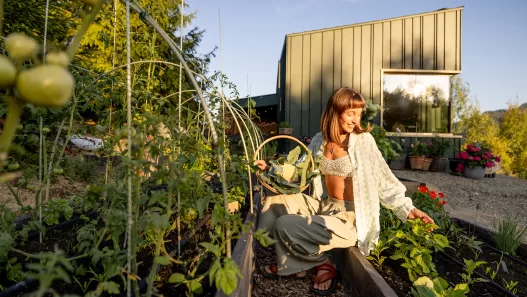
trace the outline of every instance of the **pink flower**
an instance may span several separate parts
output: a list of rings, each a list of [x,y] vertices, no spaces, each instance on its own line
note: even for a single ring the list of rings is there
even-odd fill
[[[459,152],[457,155],[456,153],[456,158],[459,159],[461,158]]]
[[[469,150],[475,147],[471,144],[470,144],[468,145],[467,146],[467,150]]]
[[[468,153],[466,152],[461,152],[460,155],[461,159],[465,160],[468,159]]]
[[[485,165],[485,167],[489,168],[494,166],[494,162],[486,162]]]
[[[429,142],[429,146],[433,146],[433,143],[431,142]]]
[[[481,161],[481,158],[478,156],[477,156],[473,158],[475,159],[473,160],[477,161]]]
[[[496,162],[500,162],[501,160],[500,156],[498,156],[495,158]]]
[[[486,154],[481,157],[485,160],[486,160],[490,157]]]
[[[456,169],[457,172],[463,172],[464,168],[464,165],[461,163],[459,163]]]
[[[473,150],[475,152],[479,152],[480,150],[480,148],[476,147],[474,147]]]
[[[474,160],[474,157],[470,156],[468,158],[470,161]]]

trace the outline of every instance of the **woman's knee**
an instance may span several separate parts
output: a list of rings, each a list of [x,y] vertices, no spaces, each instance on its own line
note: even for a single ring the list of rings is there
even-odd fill
[[[276,231],[280,232],[291,228],[298,227],[298,225],[307,220],[305,217],[299,215],[291,214],[289,215],[285,215],[278,218],[275,223],[275,227],[274,227]]]

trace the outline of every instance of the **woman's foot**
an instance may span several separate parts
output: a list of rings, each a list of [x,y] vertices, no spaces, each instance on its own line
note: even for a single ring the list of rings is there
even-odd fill
[[[336,282],[337,272],[336,267],[329,258],[327,261],[320,265],[316,267],[317,274],[313,279],[313,284],[311,288],[311,291],[318,295],[326,295],[333,294],[335,290],[336,286]]]
[[[275,264],[270,264],[272,265],[267,265],[263,267],[262,271],[262,275],[267,278],[270,279],[278,280],[280,277],[285,278],[293,278],[291,277],[301,278],[305,277],[306,273],[305,271],[285,276],[281,276],[277,274],[277,265]]]

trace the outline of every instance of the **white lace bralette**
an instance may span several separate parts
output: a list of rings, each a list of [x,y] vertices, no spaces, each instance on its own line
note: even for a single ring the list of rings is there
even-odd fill
[[[350,157],[347,154],[341,157],[331,160],[327,159],[322,153],[322,157],[320,158],[319,165],[320,172],[324,175],[330,175],[346,177],[351,177],[354,170]]]

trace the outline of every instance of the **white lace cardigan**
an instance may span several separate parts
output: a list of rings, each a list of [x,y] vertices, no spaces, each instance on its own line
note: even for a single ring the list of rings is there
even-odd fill
[[[387,208],[392,210],[400,220],[406,221],[408,214],[414,207],[410,198],[405,196],[406,188],[393,174],[379,150],[372,135],[368,133],[357,134],[351,133],[349,138],[348,149],[348,154],[355,169],[352,176],[354,200],[355,207],[358,247],[363,255],[368,255],[378,242],[380,227],[379,217],[380,213],[380,203]],[[326,142],[320,132],[313,137],[308,147],[315,159],[323,153]],[[323,175],[313,179],[313,196],[319,200],[327,195]]]

